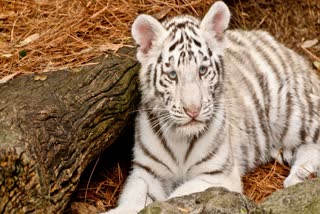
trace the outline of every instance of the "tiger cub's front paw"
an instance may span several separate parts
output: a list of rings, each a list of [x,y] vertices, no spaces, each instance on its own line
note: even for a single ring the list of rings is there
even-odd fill
[[[285,180],[284,183],[284,187],[286,188],[290,186],[294,185],[308,179],[309,178],[315,177],[319,177],[320,171],[319,166],[318,166],[310,161],[303,164],[292,167],[292,168],[289,175]]]

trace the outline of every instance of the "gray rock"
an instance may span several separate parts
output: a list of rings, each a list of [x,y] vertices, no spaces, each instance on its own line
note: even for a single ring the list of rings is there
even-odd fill
[[[243,213],[258,214],[320,214],[320,178],[316,178],[290,187],[276,192],[271,195],[262,203],[258,206],[253,202],[241,194],[229,191],[223,188],[214,187],[210,188],[205,191],[171,199],[163,202],[154,202],[138,213],[141,214],[214,214],[218,213],[231,214]]]
[[[233,214],[241,213],[242,214],[247,213],[256,207],[255,203],[245,197],[244,195],[226,190],[225,188],[214,187],[208,189],[205,191],[171,199],[164,202],[156,202],[151,204],[141,211],[140,210],[139,214],[214,214],[218,213]]]
[[[274,193],[266,199],[263,203],[259,205],[259,207],[254,210],[253,209],[253,213],[258,214],[262,213],[283,214],[320,214],[320,178],[316,178],[318,179],[314,179],[306,181]]]

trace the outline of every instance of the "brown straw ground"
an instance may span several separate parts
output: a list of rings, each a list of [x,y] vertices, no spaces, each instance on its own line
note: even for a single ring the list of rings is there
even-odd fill
[[[0,5],[0,78],[9,75],[13,76],[21,73],[40,72],[72,67],[81,66],[97,56],[108,50],[116,50],[123,45],[131,44],[130,27],[135,17],[140,13],[148,13],[159,19],[184,13],[202,17],[214,0],[205,1],[201,0],[84,0],[75,1],[62,0],[1,0]],[[238,27],[249,29],[261,28],[269,30],[281,41],[296,49],[303,40],[313,39],[319,36],[320,22],[320,4],[318,0],[293,1],[289,0],[251,0],[247,1],[229,0],[227,2],[230,6],[233,14],[232,27]],[[319,56],[319,50],[312,50],[303,51],[308,55]]]
[[[16,75],[35,72],[43,72],[72,67],[82,66],[94,58],[110,50],[114,51],[125,45],[132,45],[130,34],[130,27],[134,19],[139,13],[146,13],[152,15],[161,20],[167,17],[179,14],[188,14],[202,17],[214,0],[80,0],[76,1],[62,0],[1,0],[0,8],[0,83],[2,78],[12,78]],[[313,62],[320,61],[320,44],[316,40],[320,40],[320,0],[225,0],[232,12],[231,28],[256,29],[265,29],[272,33],[277,39],[306,56]],[[71,202],[85,202],[103,211],[115,206],[118,194],[129,171],[130,161],[130,148],[125,149],[121,148],[110,153],[106,152],[100,158],[98,165],[91,164],[84,173],[77,190],[73,197]],[[245,194],[255,201],[260,202],[274,191],[282,188],[282,183],[289,171],[288,167],[275,163],[270,163],[243,177]]]
[[[258,203],[262,202],[266,197],[270,195],[274,192],[278,190],[283,189],[283,183],[284,179],[288,176],[290,169],[289,167],[278,162],[274,161],[275,162],[261,166],[254,171],[249,173],[242,178],[244,186],[243,187],[245,195],[249,198]]]
[[[169,12],[172,15],[186,13],[199,15],[209,6],[210,2],[204,3],[200,0],[196,1],[180,0],[182,1],[170,0],[165,1],[159,0],[81,0],[77,1],[61,0],[1,0],[0,5],[0,78],[7,75],[14,75],[22,73],[39,72],[54,70],[71,67],[80,66],[108,50],[116,50],[120,47],[130,43],[130,26],[137,15],[142,12],[155,15],[159,18],[166,16]]]
[[[85,208],[77,206],[74,202],[82,202],[95,207],[95,210],[102,212],[115,207],[120,192],[130,169],[128,161],[125,163],[120,157],[111,166],[107,167],[97,176],[91,177],[90,181],[87,176],[80,184],[71,202],[73,214],[82,211],[78,211]],[[274,192],[283,188],[283,181],[288,176],[290,168],[275,161],[268,164],[261,166],[254,171],[249,173],[242,178],[243,182],[244,194],[249,198],[257,203],[261,203],[265,198]],[[103,155],[106,155],[105,160],[107,159],[108,151]],[[91,167],[92,171],[95,167]]]

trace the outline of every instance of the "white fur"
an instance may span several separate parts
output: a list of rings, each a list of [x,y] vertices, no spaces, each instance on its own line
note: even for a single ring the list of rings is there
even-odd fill
[[[294,185],[303,181],[307,179],[310,174],[315,173],[315,176],[319,176],[320,170],[320,146],[319,144],[315,144],[311,144],[301,145],[297,151],[295,156],[295,161],[293,166],[291,169],[289,176],[285,179],[284,183],[284,187],[288,187]]]
[[[165,38],[166,34],[166,32],[162,25],[154,18],[148,15],[142,14],[137,17],[132,26],[132,36],[136,42],[140,47],[137,55],[137,59],[142,63],[149,58],[153,56],[152,54],[154,49],[156,49],[161,46],[163,41],[162,38]]]
[[[320,117],[318,112],[320,105],[318,94],[320,93],[319,81],[311,74],[309,65],[303,58],[278,43],[268,33],[260,31],[243,31],[239,30],[226,32],[230,18],[230,11],[223,2],[215,2],[201,22],[192,17],[186,16],[176,17],[162,24],[147,14],[138,16],[132,27],[132,35],[139,47],[137,57],[142,66],[139,74],[142,97],[141,103],[146,106],[152,102],[151,108],[140,111],[136,121],[136,140],[134,150],[134,165],[125,185],[116,208],[107,212],[109,214],[132,214],[136,213],[155,199],[162,200],[201,191],[213,186],[221,186],[233,191],[242,192],[241,176],[247,171],[274,158],[281,162],[287,162],[292,165],[292,169],[284,184],[285,187],[304,181],[312,172],[320,173],[320,142],[312,142],[315,134],[320,125]],[[207,54],[206,45],[214,51],[210,59],[214,68],[222,55],[225,65],[225,76],[222,97],[213,97],[211,88],[218,83],[219,78],[213,76],[214,71],[210,70],[210,78],[201,78],[198,73],[200,66],[209,66],[203,56]],[[190,22],[200,27],[189,32],[189,36],[203,45],[190,42],[191,49],[179,42],[186,32],[176,29],[174,36],[170,37],[172,30],[168,29],[171,24],[184,24]],[[194,59],[187,59],[182,63],[176,59],[181,56],[181,50],[194,51]],[[291,114],[287,124],[285,123],[288,104],[287,96],[295,93],[299,96],[291,96]],[[299,139],[302,125],[306,126],[306,144],[301,144]],[[194,118],[189,117],[185,109],[200,109],[199,115]],[[308,95],[314,107],[314,114],[308,116]],[[176,71],[178,81],[170,80],[168,73]],[[158,116],[158,121],[150,121],[150,113]],[[261,84],[268,82],[268,92]],[[155,133],[155,125],[159,125],[160,129]],[[175,50],[168,50],[172,45],[176,45]],[[197,137],[193,148],[189,147]],[[159,91],[164,93],[163,97],[158,95]],[[171,54],[175,60],[169,61]],[[199,122],[189,124],[194,119]],[[283,156],[279,154],[283,149]],[[158,58],[161,52],[162,59]],[[159,59],[165,62],[158,63]],[[305,120],[300,119],[305,115]],[[218,107],[213,104],[219,103]]]

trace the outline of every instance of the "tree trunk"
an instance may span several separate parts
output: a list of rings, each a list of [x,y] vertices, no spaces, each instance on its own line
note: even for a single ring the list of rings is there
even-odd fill
[[[16,78],[0,86],[0,213],[62,213],[77,185],[81,174],[86,167],[97,155],[111,144],[132,117],[138,100],[138,74],[139,65],[134,59],[134,50],[127,48],[123,48],[116,53],[100,59],[97,65],[88,66],[82,69],[65,70],[45,73],[26,75]]]

